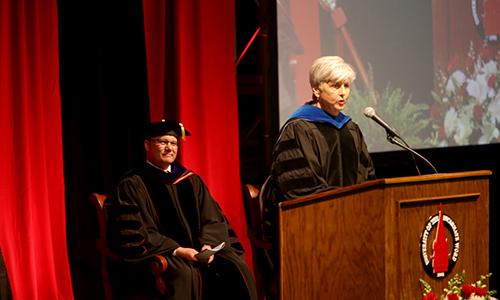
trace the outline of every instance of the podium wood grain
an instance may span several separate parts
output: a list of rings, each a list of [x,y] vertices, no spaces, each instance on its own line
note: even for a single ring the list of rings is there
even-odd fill
[[[297,299],[417,299],[421,293],[419,278],[423,278],[433,286],[435,291],[442,291],[453,274],[466,270],[467,276],[471,281],[488,272],[488,223],[489,181],[490,170],[429,175],[376,180],[353,186],[328,191],[279,203],[280,299]],[[442,206],[443,213],[451,217],[458,227],[460,238],[460,248],[459,257],[453,269],[445,278],[437,279],[426,274],[420,258],[420,238],[428,219],[439,212],[439,202]],[[447,237],[451,245],[452,237],[447,231]]]

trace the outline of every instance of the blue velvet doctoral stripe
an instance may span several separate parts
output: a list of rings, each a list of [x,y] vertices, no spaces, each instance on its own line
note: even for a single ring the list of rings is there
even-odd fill
[[[298,109],[290,116],[289,120],[300,118],[308,121],[326,123],[330,124],[340,130],[351,118],[348,116],[340,112],[337,116],[333,116],[329,114],[322,109],[312,105],[303,105]]]

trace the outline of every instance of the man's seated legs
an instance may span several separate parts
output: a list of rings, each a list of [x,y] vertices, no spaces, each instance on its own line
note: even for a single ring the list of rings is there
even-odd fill
[[[256,299],[256,295],[250,296],[248,291],[255,291],[255,285],[254,280],[249,270],[242,259],[238,259],[231,257],[228,259],[220,257],[216,257],[212,263],[208,266],[201,268],[202,280],[202,296],[204,300],[216,299],[221,300],[230,300],[237,299],[241,300]],[[241,272],[242,269],[248,272]],[[252,286],[249,290],[248,286]]]

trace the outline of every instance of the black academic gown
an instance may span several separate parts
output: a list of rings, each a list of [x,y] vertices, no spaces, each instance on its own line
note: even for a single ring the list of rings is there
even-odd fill
[[[301,119],[294,119],[289,122],[281,133],[280,139],[276,145],[273,154],[272,174],[283,200],[313,193],[332,188],[353,185],[374,178],[374,171],[373,164],[358,126],[351,119],[342,127],[338,129],[327,123],[312,122]]]
[[[129,222],[123,222],[119,224],[130,224],[130,229],[122,228],[115,230],[114,249],[122,255],[123,261],[117,277],[121,277],[123,292],[122,298],[129,297],[133,299],[145,298],[147,294],[152,299],[256,299],[254,280],[242,257],[243,251],[236,237],[230,235],[231,229],[220,208],[199,176],[177,164],[172,164],[172,173],[167,173],[149,164],[131,171],[119,182],[113,201],[115,206],[137,206],[139,211]],[[178,247],[188,247],[200,250],[205,243],[214,246],[226,242],[225,248],[215,254],[214,261],[208,266],[193,264],[173,255],[173,251]],[[149,272],[145,263],[156,254],[161,254],[167,258],[169,265],[164,277],[167,285],[167,294],[164,298],[154,294],[149,279]]]
[[[348,116],[341,114],[335,117],[316,107],[306,104],[297,110],[281,129],[279,137],[274,147],[271,174],[263,190],[264,200],[264,218],[263,231],[266,239],[275,242],[277,218],[277,204],[282,201],[334,188],[347,186],[359,183],[375,178],[375,172],[371,158],[359,127]]]
[[[281,129],[280,134],[273,151],[273,162],[271,168],[271,176],[274,182],[274,187],[280,195],[277,201],[281,201],[296,197],[310,194],[332,188],[353,185],[375,177],[375,171],[362,134],[357,124],[353,122],[349,116],[340,113],[336,116],[332,116],[322,109],[309,104],[306,104],[299,108],[290,118]]]

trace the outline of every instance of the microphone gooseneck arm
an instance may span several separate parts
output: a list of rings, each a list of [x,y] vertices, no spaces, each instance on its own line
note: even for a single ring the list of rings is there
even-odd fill
[[[418,157],[428,165],[433,170],[436,175],[438,172],[434,165],[423,156],[414,150],[409,147],[404,141],[402,142],[393,136],[388,134],[387,137],[388,141],[393,144],[397,145],[403,148],[411,153],[414,159],[414,155]],[[420,175],[420,172],[417,165],[417,171],[418,171]]]
[[[394,144],[396,142],[401,142],[402,143],[406,146],[405,149],[410,148],[411,148],[405,140],[398,135],[390,135],[388,131],[387,133],[387,138],[389,141],[390,142]],[[419,167],[415,158],[415,156],[410,150],[409,154],[410,153],[412,159],[418,175],[421,175],[421,172]],[[390,140],[392,139],[399,139],[394,142]]]
[[[415,155],[428,164],[432,168],[435,173],[438,173],[436,169],[428,160],[418,153],[411,148],[404,140],[404,139],[399,136],[393,127],[392,127],[380,117],[376,113],[374,108],[370,107],[366,107],[363,112],[366,117],[370,118],[386,130],[387,138],[390,143],[397,145],[409,151],[410,153],[417,171],[418,175],[421,175],[418,165],[415,159]]]

